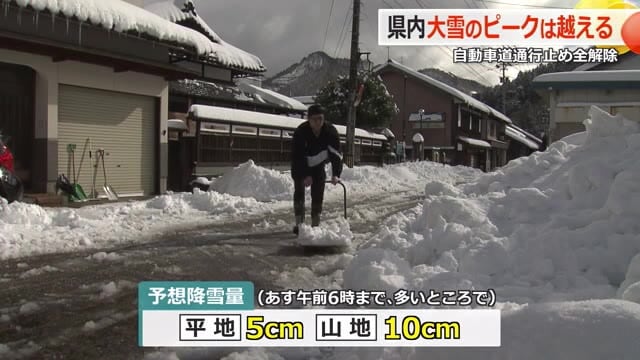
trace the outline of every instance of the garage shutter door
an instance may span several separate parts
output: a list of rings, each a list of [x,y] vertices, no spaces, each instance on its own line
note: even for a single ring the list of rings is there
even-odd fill
[[[619,106],[617,107],[612,107],[611,110],[611,114],[615,115],[620,114],[626,118],[630,120],[636,121],[640,121],[640,106]]]
[[[58,173],[66,173],[71,181],[73,181],[67,144],[76,144],[75,164],[77,172],[86,139],[90,138],[93,150],[100,148],[105,149],[105,162],[108,182],[120,196],[148,195],[155,193],[155,125],[156,119],[154,98],[143,96],[92,89],[65,85],[61,85],[59,90],[58,159]],[[93,169],[87,149],[78,182],[89,196],[92,187],[93,179]],[[96,188],[100,196],[104,195],[103,187],[104,177],[100,166],[96,179]],[[95,164],[95,156],[91,160]]]

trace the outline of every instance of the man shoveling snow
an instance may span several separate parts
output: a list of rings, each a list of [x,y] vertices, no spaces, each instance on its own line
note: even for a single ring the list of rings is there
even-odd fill
[[[318,105],[311,105],[308,110],[308,120],[300,125],[294,133],[292,141],[292,151],[291,174],[294,181],[294,210],[296,224],[293,231],[297,236],[299,232],[299,226],[304,223],[305,213],[305,187],[311,187],[312,204],[311,208],[312,226],[319,226],[326,179],[325,164],[331,161],[332,169],[332,177],[331,181],[334,185],[338,183],[342,170],[342,156],[340,152],[340,140],[337,128],[324,120],[324,109]]]

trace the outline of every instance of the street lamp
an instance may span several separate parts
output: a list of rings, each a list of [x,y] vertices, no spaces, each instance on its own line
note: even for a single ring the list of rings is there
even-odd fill
[[[420,129],[423,129],[423,115],[425,111],[424,109],[419,109],[418,111],[420,118]]]

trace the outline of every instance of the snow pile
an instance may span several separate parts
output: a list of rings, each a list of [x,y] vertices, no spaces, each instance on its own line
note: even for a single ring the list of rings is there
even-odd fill
[[[636,222],[640,200],[640,159],[635,155],[640,149],[640,126],[636,123],[612,117],[593,108],[582,145],[560,141],[553,144],[548,151],[514,161],[507,167],[479,178],[477,182],[456,188],[442,183],[430,183],[424,188],[428,196],[419,213],[399,215],[389,220],[383,230],[372,239],[368,246],[392,253],[394,268],[405,284],[417,288],[460,287],[495,288],[501,300],[521,303],[615,297],[619,287],[624,280],[632,258],[640,251],[640,227]],[[359,261],[357,257],[345,274],[345,287],[360,285],[346,280],[364,278],[358,274],[370,274],[373,261]],[[631,271],[630,277],[640,280],[640,274]]]
[[[419,349],[411,356],[397,356],[402,359],[424,358],[443,359],[524,359],[555,358],[562,353],[564,358],[589,359],[616,358],[636,358],[640,345],[634,335],[640,328],[640,305],[614,300],[619,298],[640,302],[640,228],[638,221],[640,198],[640,124],[607,114],[594,107],[590,112],[586,133],[566,138],[551,145],[547,151],[516,160],[496,172],[482,176],[475,182],[457,188],[441,182],[431,182],[425,186],[426,200],[420,207],[387,220],[380,231],[356,255],[344,272],[344,288],[384,289],[391,292],[401,288],[424,289],[494,289],[502,306],[516,307],[512,312],[505,312],[503,319],[503,346],[499,349],[441,351],[434,349]],[[610,336],[615,328],[620,337]],[[522,307],[513,304],[535,304]],[[363,359],[378,355],[367,354]]]
[[[415,191],[422,188],[425,181],[437,179],[445,183],[452,184],[467,181],[476,177],[480,174],[480,170],[460,167],[443,166],[432,162],[416,162],[412,163],[389,165],[384,167],[366,166],[360,166],[352,168],[345,167],[341,175],[341,180],[347,188],[347,196],[352,199],[357,195],[394,191]],[[288,173],[283,173],[256,165],[253,161],[249,160],[233,169],[211,183],[210,190],[241,197],[253,198],[262,201],[271,201],[276,200],[291,201],[293,194],[293,181]],[[327,184],[325,188],[326,199],[342,199],[343,191],[341,187]],[[327,164],[326,169],[327,177],[331,176],[331,167]],[[307,197],[309,198],[310,188],[306,188]]]
[[[299,230],[297,241],[300,245],[307,246],[325,246],[350,247],[353,235],[350,229],[349,224],[345,219],[338,219],[338,220],[323,222],[318,227],[313,227],[306,224],[301,224]]]
[[[16,202],[7,205],[6,201],[0,203],[0,259],[14,258],[28,255],[79,250],[113,246],[133,241],[143,241],[169,229],[187,228],[214,221],[221,221],[226,218],[264,212],[274,209],[276,205],[264,204],[252,198],[243,198],[211,191],[205,192],[195,189],[193,193],[185,193],[159,196],[147,201],[120,203],[84,207],[79,209],[65,208],[44,208],[36,205]],[[113,260],[113,256],[97,255],[96,260],[109,259]]]
[[[594,300],[590,301],[536,304],[502,311],[502,339],[500,348],[439,348],[427,347],[405,348],[338,348],[332,356],[324,359],[337,360],[341,359],[358,360],[378,359],[409,360],[427,359],[432,360],[513,360],[566,359],[595,360],[610,359],[635,359],[640,349],[640,343],[637,339],[637,333],[640,329],[640,305],[617,300]]]
[[[214,181],[211,185],[210,189],[218,192],[242,197],[253,198],[261,201],[284,200],[290,200],[293,193],[293,182],[290,176],[281,173],[277,171],[258,166],[251,160],[250,160],[233,169]]]

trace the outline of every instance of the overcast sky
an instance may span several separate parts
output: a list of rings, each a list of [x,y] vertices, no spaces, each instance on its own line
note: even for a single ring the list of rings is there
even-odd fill
[[[352,0],[195,0],[196,8],[200,16],[226,41],[259,57],[268,69],[267,75],[271,76],[297,62],[314,51],[323,50],[330,56],[348,58],[350,49]],[[386,61],[389,49],[377,45],[377,10],[383,8],[419,8],[421,3],[430,8],[513,8],[530,9],[534,6],[573,7],[577,0],[440,0],[361,0],[360,50],[372,52],[371,58],[376,64]],[[422,47],[392,47],[390,55],[394,59],[416,69],[435,67],[489,85],[498,83],[499,74],[494,64],[454,64],[451,48],[426,46]],[[532,66],[522,65],[509,70],[508,75],[512,80],[520,69],[526,70]],[[157,0],[146,0],[147,4]]]

